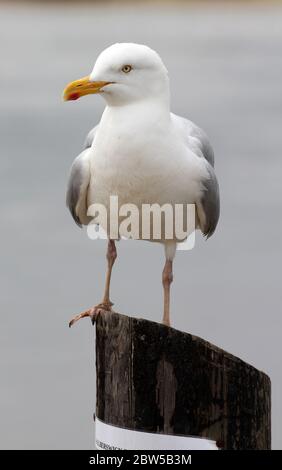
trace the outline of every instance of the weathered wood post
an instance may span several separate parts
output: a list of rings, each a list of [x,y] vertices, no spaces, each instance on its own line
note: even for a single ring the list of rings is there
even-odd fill
[[[97,379],[96,424],[96,445],[100,448],[113,447],[159,449],[186,448],[177,446],[176,441],[169,442],[168,436],[163,447],[154,447],[154,434],[150,440],[152,447],[145,447],[142,438],[147,433],[157,433],[161,435],[188,436],[195,438],[207,438],[200,441],[209,444],[208,448],[216,448],[215,444],[224,449],[271,449],[271,424],[270,407],[271,385],[269,377],[241,360],[198,337],[146,320],[133,318],[115,313],[108,313],[98,317],[96,324],[96,357]],[[125,447],[124,441],[141,435],[140,447]],[[121,428],[130,429],[132,434],[128,433],[124,436]],[[113,442],[110,434],[114,430]],[[131,431],[144,431],[139,434]],[[200,442],[192,439],[188,442]]]

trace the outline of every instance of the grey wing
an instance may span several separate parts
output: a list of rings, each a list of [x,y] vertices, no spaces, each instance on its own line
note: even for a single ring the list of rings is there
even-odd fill
[[[207,162],[207,168],[209,177],[202,182],[203,186],[203,192],[200,200],[196,204],[197,213],[199,221],[200,228],[203,234],[208,238],[213,234],[216,228],[219,219],[220,211],[220,204],[219,187],[218,183],[213,167]]]
[[[214,152],[207,135],[206,134],[203,130],[190,121],[191,127],[191,129],[190,138],[194,139],[196,144],[204,157],[209,163],[213,168],[214,166]]]
[[[219,219],[220,209],[219,187],[214,168],[214,154],[213,149],[205,132],[191,121],[186,119],[177,117],[177,118],[182,120],[181,123],[185,132],[189,146],[197,156],[205,159],[208,176],[205,180],[202,181],[203,189],[201,199],[196,204],[199,225],[202,232],[208,238],[214,233]]]
[[[88,189],[90,181],[90,149],[85,149],[74,161],[72,165],[67,186],[66,203],[69,209],[74,220],[80,228],[84,224],[89,224],[90,219],[87,215],[87,197]]]
[[[187,119],[171,113],[172,120],[176,122],[178,128],[182,129],[183,134],[186,141],[189,147],[196,154],[200,157],[204,157],[209,163],[214,168],[214,154],[213,149],[207,136],[205,132],[199,127],[191,121]]]
[[[87,200],[88,189],[90,182],[90,151],[98,126],[95,126],[87,135],[84,145],[84,149],[82,152],[74,161],[71,168],[67,186],[66,201],[67,206],[69,209],[74,220],[78,226],[87,225],[91,219],[91,218],[87,216],[87,211],[88,207]]]
[[[86,138],[84,143],[84,147],[82,148],[86,149],[91,147],[97,130],[98,126],[97,124],[90,132],[89,132]]]

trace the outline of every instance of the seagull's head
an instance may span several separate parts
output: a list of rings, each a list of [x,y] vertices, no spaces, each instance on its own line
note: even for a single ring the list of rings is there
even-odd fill
[[[127,104],[146,99],[159,98],[168,98],[169,92],[168,73],[160,57],[155,51],[144,45],[129,43],[119,43],[111,46],[104,50],[99,56],[90,75],[70,83],[64,90],[64,100],[75,100],[85,95],[101,93],[109,105],[119,105]]]

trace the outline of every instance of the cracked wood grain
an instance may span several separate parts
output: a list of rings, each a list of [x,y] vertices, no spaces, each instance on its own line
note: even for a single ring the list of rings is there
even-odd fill
[[[221,442],[224,449],[270,449],[271,445],[270,405],[271,385],[268,376],[236,357],[200,338],[147,320],[133,318],[115,313],[108,313],[98,317],[96,324],[97,417],[107,423],[127,428],[152,432],[206,437]]]

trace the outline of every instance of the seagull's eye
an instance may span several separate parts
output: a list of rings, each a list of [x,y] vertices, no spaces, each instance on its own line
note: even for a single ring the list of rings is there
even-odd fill
[[[127,73],[128,73],[132,70],[132,66],[130,65],[124,65],[122,68],[122,72]]]

